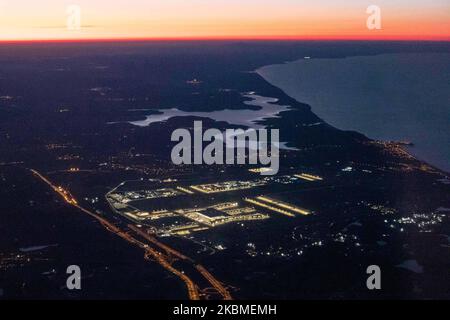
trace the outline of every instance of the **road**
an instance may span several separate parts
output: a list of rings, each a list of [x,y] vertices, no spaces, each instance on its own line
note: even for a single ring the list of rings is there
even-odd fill
[[[182,260],[188,260],[189,262],[193,262],[193,260],[184,255],[177,251],[160,242],[150,235],[137,227],[133,225],[128,225],[128,227],[139,235],[165,251],[166,251],[167,254],[172,255]]]
[[[76,208],[92,217],[98,221],[109,231],[117,235],[128,242],[138,246],[145,251],[144,259],[149,260],[152,258],[166,269],[181,279],[185,283],[188,290],[188,295],[191,300],[200,300],[200,295],[198,287],[188,276],[181,271],[173,267],[171,263],[174,257],[186,261],[190,263],[195,264],[195,268],[213,287],[221,295],[224,300],[232,300],[232,296],[219,280],[218,280],[205,268],[201,265],[194,263],[194,260],[169,247],[133,225],[128,225],[129,229],[159,248],[166,252],[166,255],[152,248],[148,245],[138,240],[129,233],[124,231],[104,218],[93,212],[79,205],[76,199],[66,190],[61,187],[54,184],[36,170],[30,169],[33,174],[52,188],[58,194],[64,199],[66,203]]]
[[[222,297],[225,300],[232,300],[232,296],[219,280],[216,279],[206,268],[199,264],[195,264],[194,260],[167,246],[167,245],[163,244],[147,233],[132,225],[128,227],[144,238],[149,241],[166,251],[167,254],[172,255],[179,259],[190,262],[190,263],[194,264],[195,268],[212,286]]]
[[[201,265],[196,265],[195,267],[211,284],[222,297],[225,300],[232,300],[232,296],[231,295],[225,287],[216,279],[215,279],[209,271]]]
[[[166,269],[181,279],[186,284],[188,291],[189,299],[194,300],[200,300],[200,296],[198,286],[186,275],[172,266],[165,255],[158,251],[151,248],[147,245],[138,240],[129,234],[95,213],[79,205],[72,195],[61,187],[55,185],[36,170],[31,169],[32,174],[37,177],[48,185],[58,194],[64,199],[66,203],[78,209],[99,221],[107,230],[117,235],[130,243],[136,245],[145,250],[145,257],[147,260],[151,257]]]

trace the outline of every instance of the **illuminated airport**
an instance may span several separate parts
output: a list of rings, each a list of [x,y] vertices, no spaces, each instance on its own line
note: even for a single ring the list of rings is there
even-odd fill
[[[284,186],[289,190],[289,185],[299,183],[316,183],[324,180],[320,176],[304,173],[298,174],[259,178],[250,180],[234,180],[192,185],[175,180],[163,181],[168,187],[154,189],[141,187],[139,191],[127,188],[126,182],[122,183],[107,194],[106,198],[112,210],[116,213],[140,225],[144,225],[153,233],[166,236],[175,235],[182,236],[232,223],[257,221],[282,216],[293,218],[311,215],[312,211],[288,202],[278,195],[272,196],[263,193],[265,187],[272,185]],[[232,200],[224,201],[217,200],[215,195],[229,194]],[[158,200],[171,198],[178,199],[166,203]],[[259,173],[261,169],[255,169],[254,173]],[[193,207],[192,203],[198,204]]]

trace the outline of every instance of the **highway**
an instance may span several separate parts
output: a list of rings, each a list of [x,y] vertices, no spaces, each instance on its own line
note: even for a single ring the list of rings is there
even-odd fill
[[[225,300],[233,300],[232,296],[231,295],[225,287],[216,279],[211,275],[208,270],[201,265],[195,265],[196,269],[207,279],[216,290],[223,298]]]
[[[167,254],[172,255],[180,259],[194,264],[194,260],[190,258],[171,248],[164,244],[163,244],[147,233],[132,225],[129,225],[128,227],[147,240],[151,242],[159,247],[164,250]],[[195,264],[196,269],[213,287],[222,297],[225,300],[232,300],[232,296],[224,286],[223,286],[221,282],[216,279],[206,268],[199,264]]]
[[[133,225],[128,225],[129,228],[134,231],[139,235],[164,250],[167,254],[172,255],[182,260],[187,260],[191,262],[193,262],[193,260],[184,255],[177,251],[171,248],[157,240],[153,237],[152,236]]]
[[[102,217],[91,211],[80,206],[70,193],[61,187],[55,185],[45,177],[35,170],[31,169],[32,174],[37,177],[48,185],[69,204],[94,218],[98,221],[109,231],[115,234],[129,242],[145,250],[144,258],[148,260],[152,258],[167,270],[169,271],[178,277],[186,284],[188,291],[189,299],[194,300],[200,300],[200,296],[198,286],[186,275],[172,266],[168,261],[167,256],[151,248],[147,245],[141,242],[119,228]],[[167,245],[165,249],[170,249]]]

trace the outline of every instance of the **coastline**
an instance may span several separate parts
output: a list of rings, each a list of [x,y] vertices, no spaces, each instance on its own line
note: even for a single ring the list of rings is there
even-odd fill
[[[434,115],[434,110],[428,110],[430,115],[423,116],[423,118],[415,118],[416,123],[410,120],[409,126],[412,127],[417,124],[420,124],[418,132],[415,136],[419,139],[414,139],[407,135],[405,128],[409,129],[404,124],[398,126],[398,133],[392,125],[387,128],[386,132],[383,132],[385,122],[389,125],[390,118],[387,120],[372,110],[368,111],[364,110],[356,110],[360,114],[352,118],[353,114],[348,114],[355,111],[354,107],[344,108],[333,108],[321,106],[312,102],[317,101],[325,101],[329,103],[332,95],[328,93],[327,99],[322,100],[321,92],[327,91],[329,83],[324,84],[325,88],[320,88],[318,78],[324,77],[328,81],[336,78],[327,78],[328,74],[324,73],[320,74],[315,80],[313,77],[312,81],[316,87],[301,86],[308,82],[312,70],[321,73],[309,65],[314,59],[317,67],[317,61],[325,61],[325,66],[321,69],[328,70],[326,67],[330,67],[334,68],[337,63],[333,65],[328,61],[345,61],[340,64],[348,63],[349,59],[355,58],[360,59],[379,57],[386,60],[389,56],[385,54],[370,56],[354,56],[333,59],[323,58],[311,59],[310,57],[306,57],[278,64],[269,65],[258,67],[255,71],[262,79],[280,90],[286,95],[298,102],[309,106],[312,113],[314,114],[324,122],[337,129],[343,131],[352,131],[363,135],[372,141],[376,141],[391,145],[402,149],[403,153],[416,160],[423,163],[444,175],[450,175],[450,170],[444,159],[445,152],[435,147],[443,144],[438,142],[441,137],[436,138],[436,134],[431,131],[429,138],[426,134],[420,135],[421,129],[429,127],[430,123],[422,123],[431,120]],[[307,76],[300,75],[299,70],[295,68],[307,66]],[[378,127],[368,124],[367,130],[363,130],[365,122],[375,121],[374,122],[378,121]],[[393,108],[388,111],[400,113],[406,111]],[[376,120],[372,120],[376,117],[367,117],[368,115],[380,116]],[[342,102],[342,97],[338,97],[336,100]],[[294,84],[288,84],[289,80],[293,80]],[[438,126],[435,131],[443,131]],[[431,100],[430,105],[433,106],[434,101]],[[404,104],[403,109],[410,105]],[[381,127],[381,134],[373,134],[379,132]],[[297,71],[296,78],[292,77]],[[336,106],[345,105],[336,103]],[[327,73],[333,73],[333,68],[332,70]],[[399,59],[399,57],[393,56],[394,58]],[[369,110],[371,105],[368,102]],[[339,117],[344,118],[343,122]],[[429,152],[431,147],[433,152]],[[342,94],[349,93],[344,91]],[[361,120],[356,122],[352,120]],[[336,86],[342,85],[338,83]],[[406,119],[409,115],[405,115]],[[300,92],[298,88],[302,89]]]
[[[391,141],[386,141],[374,140],[370,139],[370,142],[377,145],[382,147],[385,151],[396,155],[400,157],[404,157],[410,160],[414,160],[420,164],[420,170],[428,172],[434,174],[438,174],[447,179],[450,175],[450,173],[431,164],[423,160],[418,158],[407,150],[408,145],[403,142]]]

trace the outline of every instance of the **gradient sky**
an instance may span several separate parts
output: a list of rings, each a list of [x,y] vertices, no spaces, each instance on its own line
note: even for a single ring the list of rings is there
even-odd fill
[[[0,40],[82,39],[137,38],[285,38],[318,39],[405,39],[450,40],[450,0],[261,0],[95,0],[0,0]],[[67,17],[66,10],[69,4],[79,5],[82,11],[81,18],[82,24],[81,31],[67,30],[66,23]],[[378,5],[382,11],[382,30],[368,30],[366,26],[367,17],[366,8],[372,4]]]

